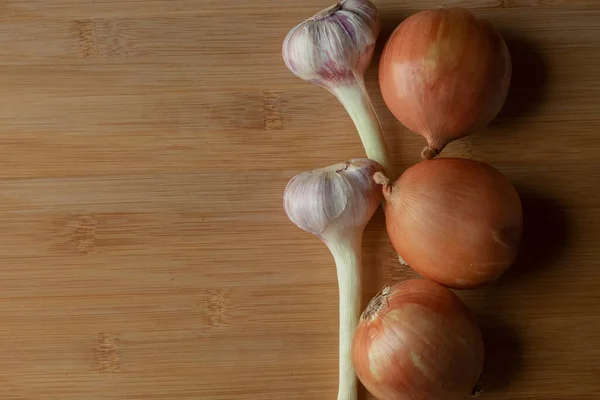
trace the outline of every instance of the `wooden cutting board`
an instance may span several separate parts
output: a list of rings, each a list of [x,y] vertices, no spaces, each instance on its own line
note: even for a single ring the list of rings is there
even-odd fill
[[[332,95],[291,75],[280,56],[282,39],[290,28],[330,3],[325,0],[288,1],[134,0],[6,0],[0,3],[0,280],[0,397],[7,400],[194,399],[224,400],[237,399],[335,400],[337,387],[337,286],[334,264],[325,246],[288,222],[282,208],[282,191],[293,174],[364,155],[352,122]],[[445,5],[461,5],[488,19],[504,32],[514,60],[514,78],[506,108],[492,125],[472,138],[455,143],[444,153],[487,161],[509,176],[519,190],[525,206],[525,237],[522,255],[510,273],[494,285],[459,294],[478,315],[486,337],[486,400],[583,400],[600,398],[600,160],[600,2],[593,0],[445,0]],[[395,26],[414,11],[439,5],[436,1],[379,0],[384,27],[367,82],[399,170],[417,162],[424,141],[397,122],[382,103],[375,73],[381,47]],[[386,235],[383,217],[379,211],[365,232],[364,302],[388,283],[415,275],[398,264]]]

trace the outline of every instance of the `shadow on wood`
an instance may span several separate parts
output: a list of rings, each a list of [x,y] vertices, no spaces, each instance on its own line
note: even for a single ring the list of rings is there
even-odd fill
[[[558,260],[566,245],[568,225],[564,209],[558,201],[523,189],[517,188],[522,200],[524,224],[523,235],[520,252],[514,265],[510,268],[501,281],[509,281],[513,279],[520,279],[524,276],[534,272],[543,270],[553,265],[553,260]]]
[[[547,69],[544,60],[540,51],[536,50],[535,46],[526,39],[513,36],[509,33],[502,33],[511,56],[512,66],[512,75],[510,87],[505,104],[498,116],[498,118],[502,119],[506,118],[510,119],[533,113],[544,98],[547,80]]]
[[[483,394],[500,391],[507,386],[511,379],[518,377],[521,366],[521,357],[522,347],[519,339],[515,332],[508,326],[490,318],[478,318],[484,339],[485,347],[485,357],[483,377]]]
[[[380,292],[386,283],[385,280],[385,272],[382,267],[390,254],[390,248],[383,248],[382,244],[386,242],[387,231],[385,225],[385,217],[381,208],[379,208],[367,226],[363,235],[363,255],[361,277],[361,283],[362,287],[361,292],[362,297],[361,302],[361,311],[365,309],[370,300],[374,297],[376,293]]]

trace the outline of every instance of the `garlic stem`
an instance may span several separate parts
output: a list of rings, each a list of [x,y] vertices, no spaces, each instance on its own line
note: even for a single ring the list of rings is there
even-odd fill
[[[339,377],[338,400],[357,400],[357,381],[352,362],[352,339],[359,320],[360,312],[360,277],[362,249],[362,231],[360,232],[347,232],[346,236],[339,237],[325,242],[333,256],[336,264],[339,293]]]
[[[353,121],[356,127],[368,158],[376,161],[382,165],[387,174],[393,175],[393,168],[385,140],[380,122],[364,85],[363,77],[356,77],[351,81],[332,88],[332,92],[342,104]]]
[[[288,217],[300,228],[317,236],[327,245],[336,263],[339,292],[339,385],[338,400],[357,400],[357,378],[354,372],[351,349],[354,332],[358,324],[360,308],[360,272],[362,236],[366,226],[378,207],[383,196],[382,191],[373,178],[374,174],[383,170],[383,166],[371,159],[355,159],[299,174],[291,179],[284,192],[284,208]]]

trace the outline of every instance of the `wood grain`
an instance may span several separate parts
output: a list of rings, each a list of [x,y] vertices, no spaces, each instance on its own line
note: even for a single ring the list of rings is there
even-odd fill
[[[183,0],[6,0],[1,3],[0,42],[0,229],[0,341],[0,397],[7,400],[198,399],[334,399],[337,386],[337,288],[334,265],[325,246],[289,223],[282,210],[282,191],[294,174],[364,154],[352,123],[333,96],[293,76],[281,62],[281,41],[292,26],[330,3],[320,0],[298,2]],[[509,274],[494,285],[459,294],[478,315],[486,337],[486,400],[563,400],[600,398],[600,306],[599,241],[600,117],[600,4],[594,0],[447,0],[444,4],[465,6],[503,30],[514,60],[514,80],[506,107],[494,124],[470,138],[451,145],[445,153],[488,161],[510,177],[524,199],[526,231],[522,255]],[[397,262],[386,235],[383,217],[379,211],[365,232],[364,302],[389,282],[416,276]],[[377,90],[377,60],[367,73],[367,82],[399,169],[417,162],[424,140],[403,128],[386,109]],[[438,6],[437,1],[379,1],[383,24],[376,61],[385,39],[398,23],[416,10]]]

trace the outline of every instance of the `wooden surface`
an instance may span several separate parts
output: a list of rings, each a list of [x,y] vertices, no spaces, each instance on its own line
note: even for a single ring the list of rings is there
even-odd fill
[[[334,399],[337,386],[337,287],[334,264],[325,246],[289,223],[282,209],[282,191],[294,174],[365,154],[350,120],[332,95],[291,75],[279,56],[282,40],[292,26],[330,3],[323,0],[292,1],[130,0],[7,0],[0,3],[0,288],[0,397],[7,400],[194,399]],[[522,256],[509,274],[494,285],[459,294],[477,313],[487,338],[486,399],[561,400],[600,399],[600,202],[600,67],[600,2],[593,0],[445,0],[444,4],[465,6],[494,23],[505,34],[514,60],[514,80],[505,110],[489,128],[474,137],[452,145],[444,154],[467,156],[487,161],[512,178],[525,203],[526,238]],[[364,301],[387,284],[414,275],[398,264],[387,238],[382,215],[379,211],[365,233]],[[367,82],[399,169],[417,162],[424,140],[404,129],[385,108],[376,86],[376,60],[368,73]],[[434,1],[379,0],[384,26],[376,56],[393,27],[416,10],[439,5]]]

